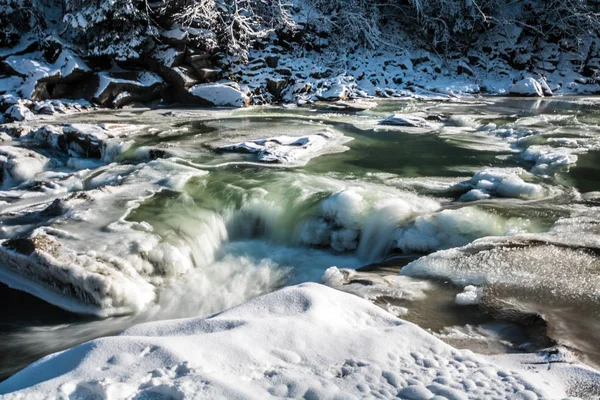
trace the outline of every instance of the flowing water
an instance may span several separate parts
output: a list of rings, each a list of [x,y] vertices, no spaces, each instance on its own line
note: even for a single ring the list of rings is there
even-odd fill
[[[74,264],[104,263],[93,277],[82,269],[73,269],[81,278],[47,278],[33,266],[25,272],[25,257],[0,274],[3,281],[45,300],[2,286],[0,292],[9,306],[1,311],[0,375],[5,378],[42,356],[145,321],[212,314],[279,287],[310,281],[322,282],[369,299],[396,314],[429,329],[455,345],[485,352],[521,351],[532,340],[531,326],[481,306],[455,304],[455,297],[467,285],[476,285],[484,296],[480,303],[517,306],[525,313],[542,313],[548,323],[547,335],[572,349],[583,360],[596,366],[600,360],[600,257],[600,153],[600,98],[570,98],[531,100],[502,98],[455,102],[380,101],[364,111],[333,112],[324,105],[311,108],[254,108],[243,110],[146,109],[71,115],[43,123],[127,124],[135,127],[129,137],[108,143],[101,161],[84,164],[44,146],[37,151],[57,161],[42,174],[21,185],[6,183],[0,196],[0,239],[24,238],[37,229],[59,243],[52,257]],[[328,145],[307,151],[278,163],[264,163],[254,154],[223,151],[223,145],[284,135],[303,137],[324,134]],[[377,122],[394,113],[418,114],[428,119],[429,128],[385,126]],[[23,138],[6,145],[36,148]]]

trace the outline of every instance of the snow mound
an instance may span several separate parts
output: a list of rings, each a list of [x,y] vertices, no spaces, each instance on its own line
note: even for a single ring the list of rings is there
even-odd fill
[[[214,106],[239,107],[246,105],[248,101],[248,97],[238,89],[228,85],[216,83],[211,83],[207,84],[199,84],[192,87],[188,90],[190,94],[204,100]]]
[[[393,235],[396,243],[396,247],[406,253],[415,252],[426,252],[466,245],[476,239],[488,236],[502,236],[525,232],[530,228],[531,223],[529,219],[515,218],[505,218],[479,209],[475,207],[466,207],[456,210],[450,209],[419,216],[412,223],[400,228]]]
[[[480,303],[482,295],[482,289],[472,285],[469,285],[464,288],[463,292],[457,294],[455,300],[456,304],[461,305],[475,305]]]
[[[7,399],[82,398],[275,398],[279,397],[310,398],[362,398],[368,396],[380,398],[431,398],[435,395],[456,399],[492,397],[497,398],[555,398],[567,395],[567,380],[577,378],[581,381],[598,380],[597,372],[574,364],[556,363],[550,368],[542,357],[530,356],[525,367],[523,357],[516,355],[492,359],[451,347],[415,325],[401,320],[363,299],[316,284],[302,284],[256,298],[224,312],[207,317],[156,322],[132,327],[119,336],[98,339],[63,352],[48,356],[0,384],[0,392]]]
[[[499,197],[523,199],[526,200],[543,198],[549,194],[547,190],[541,185],[526,182],[519,176],[527,173],[523,170],[519,168],[517,169],[488,169],[477,172],[469,181],[459,184],[472,189],[460,197],[460,201],[470,201],[486,199],[495,196]]]
[[[509,94],[517,96],[540,97],[544,97],[544,92],[542,87],[539,82],[533,78],[529,77],[515,83],[511,86],[509,90]]]
[[[292,137],[284,135],[266,139],[262,139],[234,144],[220,147],[220,150],[226,151],[257,154],[257,160],[262,162],[273,163],[288,163],[302,159],[307,161],[314,156],[322,152],[329,142],[335,139],[334,134],[326,131],[321,133],[302,137]]]

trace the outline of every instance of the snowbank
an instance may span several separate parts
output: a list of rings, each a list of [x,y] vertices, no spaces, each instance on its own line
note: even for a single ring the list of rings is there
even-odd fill
[[[598,373],[579,365],[555,363],[549,368],[548,360],[540,356],[509,356],[495,360],[451,347],[413,324],[403,321],[362,299],[316,284],[305,284],[278,291],[252,300],[224,312],[204,318],[165,321],[140,325],[127,330],[121,336],[98,339],[63,352],[48,356],[0,384],[0,391],[6,399],[87,398],[97,397],[110,399],[141,398],[259,398],[285,397],[323,399],[328,398],[431,398],[435,395],[456,399],[492,397],[497,398],[556,398],[568,395],[568,380],[576,378],[582,382],[598,381]]]

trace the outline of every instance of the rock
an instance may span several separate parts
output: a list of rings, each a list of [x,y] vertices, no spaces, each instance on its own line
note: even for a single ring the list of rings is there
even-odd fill
[[[469,76],[473,76],[475,74],[474,73],[471,67],[463,60],[462,60],[458,63],[457,70],[457,74],[464,74]]]
[[[277,68],[280,57],[276,56],[268,56],[264,58],[267,65],[268,66],[271,68]]]
[[[222,70],[218,68],[202,68],[198,70],[196,70],[196,71],[200,81],[204,83],[213,82],[217,80]]]
[[[188,66],[179,66],[181,67],[167,68],[165,67],[162,72],[163,77],[171,86],[177,90],[183,89],[186,90],[193,86],[197,84],[200,79],[196,73],[194,69]]]
[[[21,103],[12,105],[8,108],[4,115],[6,117],[15,121],[22,121],[34,118],[34,114],[31,110]]]
[[[285,76],[290,76],[293,74],[291,69],[287,68],[279,68],[274,71],[279,74]]]
[[[168,68],[172,68],[180,66],[185,62],[186,58],[187,49],[185,45],[175,46],[176,47],[165,46],[158,49],[153,52],[153,57],[160,65]]]
[[[335,83],[327,88],[321,89],[317,93],[317,99],[324,101],[332,101],[345,100],[348,98],[350,91],[347,86],[341,83]]]
[[[127,101],[122,97],[119,102],[120,106],[137,101],[143,102],[153,100],[159,97],[161,90],[164,86],[164,82],[158,75],[148,72],[140,73],[129,71],[109,74],[104,72],[99,75],[100,80],[98,88],[94,96],[94,100],[105,106],[112,106],[115,98],[124,92],[128,92]]]
[[[277,99],[281,97],[281,94],[283,90],[287,87],[289,81],[286,79],[273,79],[267,78],[266,84],[268,92],[271,93]]]
[[[536,97],[543,97],[544,93],[542,87],[538,81],[531,77],[526,78],[517,82],[512,85],[509,90],[509,94],[513,96]]]
[[[379,122],[380,125],[407,126],[405,127],[431,127],[431,126],[426,119],[418,116],[414,116],[405,114],[394,114],[389,117]]]
[[[8,135],[8,134],[4,132],[0,132],[0,143],[12,142],[12,137]]]
[[[192,54],[188,52],[185,59],[185,62],[198,72],[204,69],[210,69],[214,67],[214,65],[209,54],[208,53],[200,54]]]
[[[188,92],[198,103],[215,106],[238,107],[242,107],[248,104],[249,98],[237,88],[230,85],[215,83],[209,83],[196,85],[189,89]]]
[[[2,112],[3,113],[7,111],[9,107],[18,103],[19,103],[19,99],[15,96],[12,94],[3,94],[5,95],[0,95],[0,112]]]
[[[551,89],[547,83],[545,79],[541,79],[540,78],[539,83],[542,89],[542,91],[544,95],[549,97],[553,96],[553,93]]]

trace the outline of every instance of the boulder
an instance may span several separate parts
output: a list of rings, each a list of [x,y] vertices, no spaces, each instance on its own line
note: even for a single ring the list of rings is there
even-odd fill
[[[33,112],[27,107],[22,103],[20,102],[11,106],[10,106],[4,114],[6,118],[16,121],[21,121],[34,118]]]
[[[279,99],[281,96],[282,91],[287,87],[289,81],[286,79],[273,79],[267,78],[266,85],[268,92],[272,94],[275,98]]]
[[[334,101],[345,100],[348,98],[350,91],[346,85],[339,83],[333,83],[328,87],[320,89],[317,93],[317,99],[324,101]]]
[[[117,103],[121,106],[137,101],[144,102],[150,101],[160,97],[161,90],[164,86],[164,82],[158,75],[148,72],[139,73],[131,71],[114,73],[103,73],[99,74],[99,85],[93,99],[102,105],[115,107],[114,101],[121,93],[128,92],[126,99],[121,97]]]
[[[200,69],[196,69],[197,76],[198,76],[200,81],[204,83],[206,83],[213,82],[217,80],[222,70],[218,68],[202,68]]]
[[[214,67],[210,54],[206,53],[198,54],[194,54],[189,52],[187,54],[186,52],[185,63],[198,72],[203,69],[210,69]]]
[[[249,98],[239,88],[232,84],[210,83],[194,85],[188,91],[192,101],[201,104],[211,106],[242,107],[248,104]]]
[[[509,94],[513,96],[536,97],[544,97],[544,92],[541,85],[538,81],[531,77],[528,77],[524,79],[515,83],[511,86],[509,90]]]
[[[267,65],[268,66],[271,68],[277,68],[279,62],[279,58],[281,57],[275,56],[268,56],[264,58]]]

